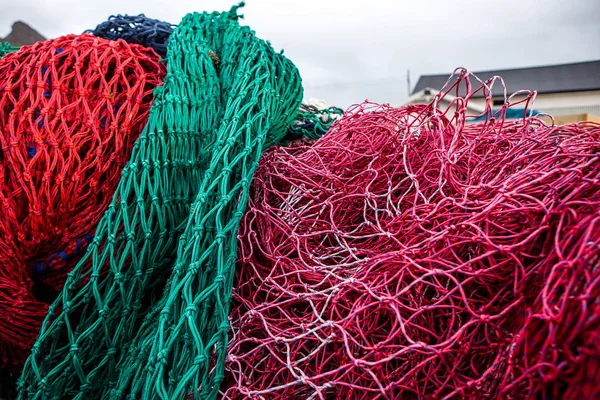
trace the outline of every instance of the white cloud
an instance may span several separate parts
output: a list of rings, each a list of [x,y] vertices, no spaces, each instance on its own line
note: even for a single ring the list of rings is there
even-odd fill
[[[492,69],[579,61],[600,58],[600,25],[595,21],[600,13],[600,2],[596,0],[563,1],[559,0],[505,0],[501,1],[469,0],[453,1],[441,0],[399,1],[371,0],[367,1],[317,0],[288,1],[280,0],[248,0],[242,12],[245,16],[244,23],[252,27],[260,37],[270,41],[276,49],[285,48],[285,54],[297,64],[303,77],[307,96],[324,99],[330,104],[345,106],[368,98],[374,101],[397,103],[407,96],[406,70],[410,68],[413,86],[421,73],[450,73],[455,67],[463,65],[472,70]],[[5,36],[14,20],[24,20],[49,38],[68,33],[79,33],[100,23],[112,14],[145,14],[150,17],[176,23],[189,11],[228,10],[234,2],[227,0],[166,0],[107,0],[88,2],[77,0],[0,0],[0,36]]]

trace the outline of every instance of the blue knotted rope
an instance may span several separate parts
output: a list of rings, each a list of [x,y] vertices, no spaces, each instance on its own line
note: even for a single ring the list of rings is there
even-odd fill
[[[122,39],[129,43],[133,43],[152,48],[161,56],[166,56],[166,47],[168,39],[176,25],[166,22],[146,17],[143,13],[136,16],[124,15],[110,16],[108,20],[100,24],[93,30],[87,30],[86,32],[105,39],[113,40]]]

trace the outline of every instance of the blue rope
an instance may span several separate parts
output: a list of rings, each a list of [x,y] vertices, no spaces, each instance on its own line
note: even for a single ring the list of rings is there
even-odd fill
[[[504,110],[504,119],[520,119],[526,116],[535,116],[541,112],[535,109],[531,110],[527,110],[523,108],[510,108],[510,107]],[[496,109],[494,110],[489,110],[488,112],[474,118],[469,118],[468,122],[481,122],[486,120],[486,115],[489,120],[490,118],[498,119],[502,117],[503,111],[502,109]]]
[[[76,247],[75,251],[71,254],[67,254],[65,250],[60,251],[52,254],[46,261],[39,261],[35,262],[33,270],[34,275],[39,276],[46,272],[55,258],[60,257],[63,261],[67,261],[81,253],[82,249],[81,250],[82,239],[84,239],[88,245],[92,242],[93,238],[92,234],[88,233],[81,238],[76,239]]]
[[[176,26],[167,22],[149,18],[142,14],[136,16],[120,15],[110,16],[108,20],[100,24],[93,30],[88,30],[84,33],[90,33],[98,37],[110,40],[122,39],[129,43],[139,44],[153,49],[162,57],[166,57],[166,47],[168,39]]]

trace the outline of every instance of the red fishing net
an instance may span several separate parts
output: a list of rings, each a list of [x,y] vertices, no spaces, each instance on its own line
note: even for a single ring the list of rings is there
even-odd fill
[[[468,89],[468,96],[458,96],[444,113],[436,109],[446,92],[437,97],[431,105],[396,108],[366,104],[351,110],[318,141],[271,149],[262,159],[252,185],[251,201],[239,232],[240,263],[233,294],[232,331],[226,381],[222,388],[225,398],[301,399],[483,398],[545,398],[588,399],[600,397],[600,301],[600,124],[584,123],[555,127],[533,117],[505,122],[503,109],[485,123],[464,126],[466,102],[475,91]],[[463,71],[455,82],[467,82],[474,78]],[[481,86],[489,101],[489,87]],[[532,92],[521,101],[529,103]]]
[[[60,290],[68,272],[91,240],[95,226],[111,200],[123,167],[128,160],[135,141],[145,125],[152,100],[152,90],[163,81],[166,66],[158,62],[160,58],[153,50],[121,41],[110,41],[87,35],[71,35],[21,48],[17,53],[7,55],[0,60],[0,365],[19,365],[28,353],[46,313],[46,300],[51,300],[53,290]]]

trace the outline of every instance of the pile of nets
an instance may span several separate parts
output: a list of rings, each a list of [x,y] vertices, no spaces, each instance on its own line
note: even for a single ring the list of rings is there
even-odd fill
[[[167,22],[149,18],[142,14],[136,16],[124,15],[111,16],[108,20],[98,25],[95,29],[86,31],[96,36],[111,40],[116,40],[121,39],[134,44],[139,44],[154,49],[160,56],[164,57],[167,52],[167,42],[175,26]]]
[[[450,85],[429,105],[414,105],[398,108],[365,104],[352,109],[312,146],[300,141],[291,146],[270,149],[262,159],[251,186],[250,203],[239,229],[239,266],[233,291],[231,340],[222,394],[224,398],[306,399],[477,398],[545,398],[588,399],[600,397],[600,237],[600,124],[586,123],[549,127],[536,117],[507,122],[500,114],[483,123],[466,125],[465,104],[472,93],[456,98],[446,111],[435,108],[446,94],[463,83],[470,89],[473,76],[459,70]],[[489,81],[480,90],[486,91],[490,111]],[[520,103],[510,99],[504,109]],[[529,93],[524,101],[529,104],[535,94]]]
[[[214,398],[223,379],[228,337],[228,315],[237,249],[237,231],[247,203],[249,186],[263,149],[282,140],[300,105],[302,90],[298,72],[292,63],[238,22],[237,6],[229,12],[192,14],[185,17],[169,38],[167,52],[167,73],[162,87],[157,88],[147,124],[135,146],[110,204],[100,221],[86,253],[72,271],[56,301],[52,304],[18,382],[19,398],[52,399],[75,398],[153,399]]]
[[[21,367],[31,348],[55,291],[62,289],[68,273],[92,239],[93,229],[109,204],[127,160],[148,116],[152,100],[152,90],[161,83],[165,70],[158,55],[150,49],[121,42],[116,43],[86,35],[71,35],[23,47],[18,52],[5,55],[0,62],[0,367]]]

